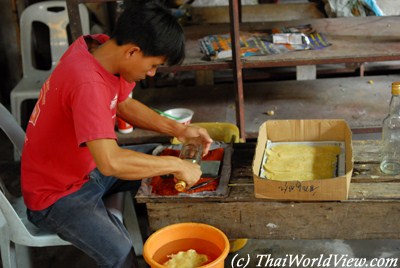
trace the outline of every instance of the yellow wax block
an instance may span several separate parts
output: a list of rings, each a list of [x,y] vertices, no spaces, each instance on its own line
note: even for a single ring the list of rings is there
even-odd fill
[[[172,254],[168,256],[170,258],[164,265],[169,268],[193,268],[202,266],[202,265],[208,261],[208,257],[207,256],[203,254],[198,254],[195,249],[190,249],[187,251],[181,251],[176,254]]]
[[[288,181],[292,181],[296,180],[301,181],[321,179],[330,178],[334,176],[337,166],[337,160],[341,150],[339,146],[335,145],[322,145],[318,146],[299,144],[279,144],[281,145],[276,145],[266,151],[267,156],[267,160],[263,167],[267,178],[273,180]]]

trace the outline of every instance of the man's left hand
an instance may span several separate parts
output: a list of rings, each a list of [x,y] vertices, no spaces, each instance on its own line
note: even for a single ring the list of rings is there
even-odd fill
[[[203,156],[207,154],[213,141],[209,135],[206,129],[201,127],[188,125],[177,137],[179,141],[183,142],[183,143],[188,140],[193,139],[199,140],[203,145]]]

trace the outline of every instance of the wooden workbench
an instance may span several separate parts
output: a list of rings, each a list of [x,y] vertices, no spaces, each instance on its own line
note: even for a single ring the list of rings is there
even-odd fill
[[[400,176],[390,176],[382,174],[379,170],[379,162],[380,142],[371,140],[353,142],[354,170],[350,188],[349,200],[340,202],[289,202],[255,198],[251,169],[252,160],[254,153],[255,143],[235,144],[232,162],[232,171],[229,196],[225,198],[149,198],[145,196],[136,195],[138,203],[146,203],[150,230],[152,232],[160,228],[173,223],[190,221],[207,223],[215,226],[225,232],[229,238],[284,239],[400,239]]]

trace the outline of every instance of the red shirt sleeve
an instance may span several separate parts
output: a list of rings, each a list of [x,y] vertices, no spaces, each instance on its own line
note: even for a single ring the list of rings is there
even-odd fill
[[[78,90],[74,91],[75,97],[74,95],[72,106],[72,112],[75,129],[76,137],[79,146],[88,141],[107,138],[116,139],[114,128],[116,112],[116,103],[118,99],[118,95],[117,93],[113,96],[105,84],[96,82],[90,82],[82,86]]]

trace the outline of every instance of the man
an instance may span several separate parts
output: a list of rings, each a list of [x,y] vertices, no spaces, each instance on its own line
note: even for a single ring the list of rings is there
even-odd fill
[[[121,148],[117,144],[114,128],[116,115],[138,127],[160,132],[177,137],[182,141],[189,138],[197,138],[201,140],[207,154],[212,140],[205,129],[182,125],[174,121],[158,115],[142,103],[127,97],[134,87],[136,82],[154,75],[158,66],[165,63],[172,65],[181,62],[184,56],[184,35],[182,29],[168,10],[153,2],[143,1],[145,3],[125,9],[119,18],[111,38],[105,35],[83,36],[73,43],[63,56],[52,74],[42,87],[38,101],[30,118],[22,158],[22,192],[28,211],[28,218],[40,228],[54,232],[64,239],[69,241],[93,258],[100,267],[135,267],[135,259],[131,241],[124,225],[105,208],[103,198],[111,193],[129,189],[135,180],[166,174],[174,174],[176,178],[186,181],[190,188],[201,176],[200,166],[170,156],[154,156]]]

